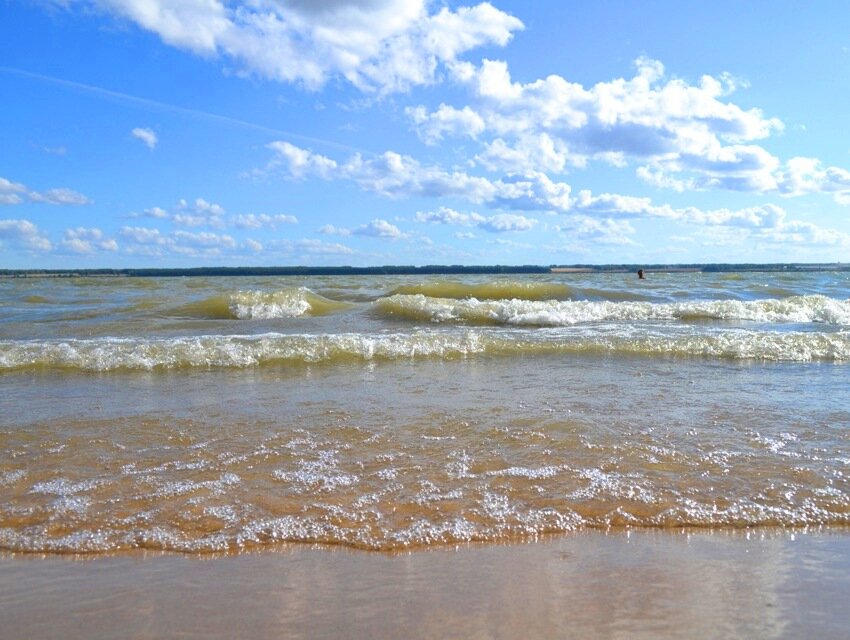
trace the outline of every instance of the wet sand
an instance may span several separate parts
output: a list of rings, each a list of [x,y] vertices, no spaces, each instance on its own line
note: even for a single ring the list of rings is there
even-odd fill
[[[467,545],[391,554],[304,545],[289,545],[273,551],[216,556],[155,553],[90,556],[0,554],[0,637],[5,638],[438,638],[845,638],[850,630],[850,531],[838,529],[792,532],[762,529],[747,531],[676,531],[586,532],[527,543]]]

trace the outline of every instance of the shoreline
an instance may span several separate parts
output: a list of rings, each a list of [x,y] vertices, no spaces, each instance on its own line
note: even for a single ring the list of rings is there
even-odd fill
[[[73,638],[251,638],[274,637],[311,638],[408,638],[573,637],[590,638],[761,637],[843,637],[850,622],[845,600],[850,588],[850,533],[843,529],[796,531],[760,529],[739,531],[647,530],[578,533],[522,543],[461,545],[397,553],[359,551],[340,547],[289,544],[270,550],[216,556],[142,552],[100,556],[46,556],[0,553],[0,625],[6,637]]]
[[[513,265],[481,265],[473,266],[451,265],[406,266],[390,265],[367,267],[353,267],[349,266],[327,267],[288,266],[282,267],[224,267],[218,266],[187,268],[117,268],[67,269],[0,269],[0,279],[11,278],[75,278],[172,277],[270,276],[343,276],[366,275],[489,275],[634,273],[640,268],[646,273],[724,273],[763,272],[767,273],[822,272],[841,272],[850,271],[850,265],[841,263],[808,263],[746,264],[713,263],[709,264],[623,264],[601,265]]]

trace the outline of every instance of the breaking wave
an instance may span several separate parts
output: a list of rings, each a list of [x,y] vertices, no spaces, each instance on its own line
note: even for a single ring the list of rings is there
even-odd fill
[[[240,291],[232,294],[214,296],[184,305],[175,310],[174,315],[208,319],[236,319],[240,320],[288,318],[325,315],[339,311],[348,307],[347,303],[327,299],[304,287],[269,292],[265,291]]]
[[[568,326],[583,323],[614,321],[695,321],[704,320],[770,323],[818,323],[850,327],[850,300],[838,300],[820,295],[800,296],[752,301],[725,300],[717,301],[694,301],[678,303],[657,303],[634,301],[577,301],[506,299],[493,300],[436,298],[420,294],[397,294],[375,301],[376,312],[392,317],[437,323],[461,323],[483,325]]]
[[[92,371],[254,367],[278,363],[323,363],[420,358],[454,359],[483,354],[498,356],[517,356],[541,354],[592,354],[605,353],[655,357],[697,357],[800,362],[819,361],[850,362],[850,332],[771,332],[736,329],[694,332],[686,327],[622,328],[617,332],[607,328],[532,330],[509,332],[494,330],[437,331],[425,330],[407,333],[358,334],[307,334],[215,335],[169,338],[109,338],[39,341],[0,341],[0,371],[49,369]]]

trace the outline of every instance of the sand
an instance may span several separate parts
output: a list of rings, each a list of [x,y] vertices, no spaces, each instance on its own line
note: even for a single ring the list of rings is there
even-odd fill
[[[747,531],[592,531],[531,542],[434,548],[394,554],[292,544],[269,551],[215,556],[145,553],[99,556],[0,555],[0,638],[40,638],[556,638],[846,638],[850,632],[850,531],[840,529],[792,532],[762,529]]]

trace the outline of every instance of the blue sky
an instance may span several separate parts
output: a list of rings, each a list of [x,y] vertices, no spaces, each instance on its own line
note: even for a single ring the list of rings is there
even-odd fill
[[[242,3],[213,0],[0,0],[0,268],[67,268],[230,265],[522,264],[845,261],[850,254],[850,3],[765,1],[427,2],[420,0],[258,0]]]

